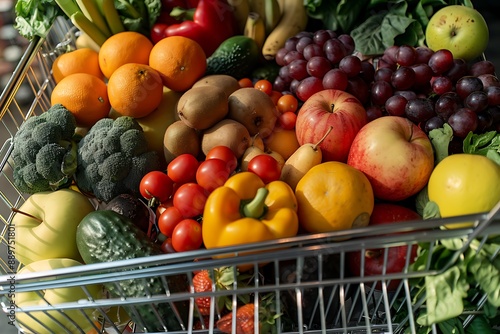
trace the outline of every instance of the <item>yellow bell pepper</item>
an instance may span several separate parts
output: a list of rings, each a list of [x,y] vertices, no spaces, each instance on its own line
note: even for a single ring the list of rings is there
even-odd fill
[[[203,215],[202,232],[204,245],[208,249],[212,248],[237,245],[270,240],[295,236],[298,232],[297,202],[293,190],[284,181],[274,181],[266,184],[255,174],[251,172],[240,172],[230,177],[223,186],[216,188],[207,198]]]

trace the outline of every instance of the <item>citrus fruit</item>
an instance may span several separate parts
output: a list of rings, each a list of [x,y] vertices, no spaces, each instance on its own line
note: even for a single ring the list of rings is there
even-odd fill
[[[500,200],[500,166],[488,158],[480,155],[460,153],[448,156],[438,163],[431,174],[428,184],[428,192],[429,200],[435,202],[438,206],[442,218],[471,214],[475,214],[490,211]],[[451,224],[446,226],[449,227],[461,228],[470,226],[472,222],[465,222],[462,224]]]
[[[149,60],[149,54],[154,44],[144,35],[140,33],[132,31],[125,31],[113,35],[106,40],[101,46],[99,53],[99,65],[105,77],[109,79],[114,71],[123,64],[130,63],[148,64]]]
[[[288,130],[282,129],[275,126],[275,130],[269,136],[264,139],[265,146],[270,150],[279,153],[285,160],[289,158],[300,146],[297,139],[296,134],[294,129]]]
[[[55,82],[59,83],[62,79],[70,74],[79,73],[86,73],[94,75],[101,79],[105,78],[99,66],[98,52],[90,48],[82,48],[59,55],[54,61],[52,67],[52,72]]]
[[[133,63],[129,63],[123,65],[116,69],[108,80],[108,95],[111,106],[115,111],[124,116],[129,116],[137,118],[146,116],[158,107],[162,99],[163,93],[163,85],[159,73],[148,65]]]
[[[297,199],[299,220],[304,230],[313,233],[318,233],[350,229],[354,227],[367,226],[374,206],[374,195],[368,178],[360,171],[342,162],[331,161],[322,163],[313,167],[301,178],[296,187],[295,193]]]
[[[107,92],[107,86],[105,82],[93,75],[86,73],[75,73],[67,76],[60,81],[54,88],[51,95],[51,105],[61,104],[69,110],[75,117],[78,126],[89,127],[108,115],[111,108]]]
[[[149,57],[149,65],[160,72],[164,85],[174,91],[185,91],[190,88],[193,84],[205,74],[207,64],[206,61],[206,56],[200,44],[193,40],[182,36],[171,36],[162,39],[152,47]]]

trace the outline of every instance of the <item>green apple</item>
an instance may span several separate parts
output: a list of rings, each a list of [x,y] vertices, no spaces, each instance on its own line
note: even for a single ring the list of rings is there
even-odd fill
[[[64,313],[57,311],[36,311],[28,313],[16,312],[16,321],[25,329],[27,333],[35,333],[39,334],[48,333],[81,333],[80,328],[86,333],[93,328],[93,316],[94,308],[65,310]],[[86,292],[80,287],[71,287],[48,289],[40,291],[18,292],[15,297],[15,302],[20,309],[30,306],[45,306],[49,303],[54,306],[58,304],[70,302],[76,302],[80,300],[89,300]],[[72,259],[64,258],[57,259],[47,259],[34,262],[24,267],[18,272],[17,277],[22,278],[24,274],[50,271],[55,269],[79,266],[84,264]],[[103,290],[102,285],[94,285],[86,286],[87,290],[94,299],[102,298],[103,294]]]
[[[25,265],[35,261],[54,258],[69,258],[82,261],[76,245],[76,229],[82,218],[95,209],[89,199],[78,191],[70,189],[60,189],[55,191],[42,192],[33,194],[21,206],[13,218],[13,222],[16,231],[15,240],[15,255],[17,260]]]
[[[483,16],[476,10],[472,8],[460,5],[449,5],[438,10],[430,19],[426,28],[425,36],[427,46],[434,51],[441,49],[446,49],[452,52],[454,58],[460,58],[469,61],[481,56],[488,44],[489,40],[489,31],[488,26]]]

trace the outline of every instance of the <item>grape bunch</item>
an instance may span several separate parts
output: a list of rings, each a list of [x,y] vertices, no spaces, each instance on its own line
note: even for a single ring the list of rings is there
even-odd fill
[[[273,86],[275,90],[286,93],[291,93],[303,102],[314,93],[324,89],[339,89],[353,94],[363,103],[369,101],[369,89],[375,70],[372,63],[367,60],[363,61],[354,54],[355,48],[354,41],[349,34],[338,34],[331,30],[322,29],[314,32],[303,31],[288,39],[283,47],[277,53],[275,59],[280,68],[279,74],[275,80]]]
[[[495,66],[489,61],[484,59],[470,64],[461,59],[454,58],[451,52],[445,49],[433,51],[424,46],[415,47],[403,45],[389,47],[377,61],[375,74],[370,89],[369,104],[365,104],[370,119],[374,119],[383,115],[393,115],[405,117],[417,124],[427,133],[433,129],[441,128],[446,122],[452,127],[454,136],[460,139],[465,138],[469,132],[480,133],[491,130],[500,130],[500,82],[495,74]]]

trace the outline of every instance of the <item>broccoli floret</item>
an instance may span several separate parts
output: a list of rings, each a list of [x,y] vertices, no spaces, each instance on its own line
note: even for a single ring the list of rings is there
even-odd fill
[[[100,201],[108,202],[119,194],[126,193],[139,196],[139,185],[142,178],[147,172],[160,169],[160,161],[156,152],[148,149],[145,136],[139,124],[133,117],[121,116],[114,120],[109,118],[99,120],[82,139],[78,144],[78,156],[77,171],[75,175],[75,179],[79,188],[86,192],[91,193]]]
[[[73,141],[76,126],[76,122],[72,113],[60,105],[54,105],[45,112],[28,118],[21,126],[13,139],[13,148],[11,156],[14,172],[14,183],[19,190],[30,194],[43,191],[53,190],[69,186],[72,177],[76,169],[76,146]]]

